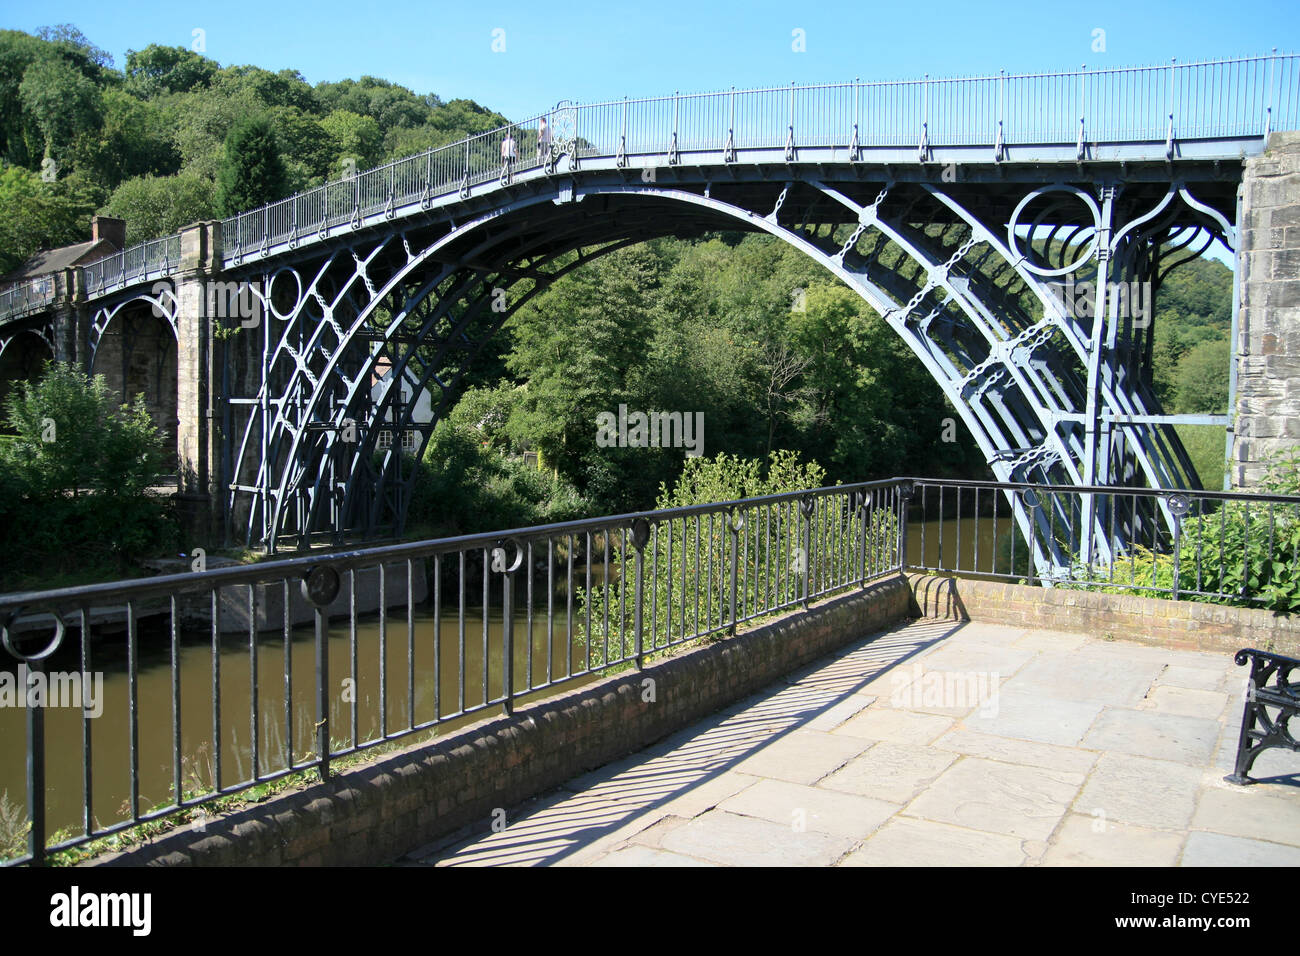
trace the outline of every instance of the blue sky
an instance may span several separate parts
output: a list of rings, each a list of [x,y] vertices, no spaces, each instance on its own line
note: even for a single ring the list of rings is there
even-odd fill
[[[565,2],[422,3],[411,0],[318,0],[312,3],[250,2],[145,3],[134,0],[45,0],[39,3],[0,0],[0,27],[32,31],[43,25],[72,22],[123,66],[126,52],[152,43],[191,46],[199,29],[208,55],[223,64],[250,63],[270,69],[296,68],[312,83],[371,74],[447,99],[464,96],[512,117],[531,115],[564,98],[578,101],[789,83],[952,75],[1134,65],[1300,49],[1300,3],[1295,0],[1240,0],[1230,3],[1195,0],[1100,0],[1088,5],[1053,2],[929,0],[922,3],[885,3],[878,0],[779,2]],[[1094,51],[1094,30],[1104,30],[1105,52]],[[803,31],[805,52],[793,51],[796,30]]]

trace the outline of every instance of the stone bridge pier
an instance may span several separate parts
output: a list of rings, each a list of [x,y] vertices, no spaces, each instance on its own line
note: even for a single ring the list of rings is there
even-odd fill
[[[1246,160],[1241,195],[1241,247],[1238,257],[1237,293],[1238,299],[1235,372],[1236,395],[1231,477],[1233,487],[1248,488],[1256,485],[1265,472],[1265,459],[1271,454],[1300,443],[1300,131],[1273,132],[1264,153]]]

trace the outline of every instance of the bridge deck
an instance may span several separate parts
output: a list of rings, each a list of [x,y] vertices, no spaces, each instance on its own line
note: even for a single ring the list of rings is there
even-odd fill
[[[1230,656],[1159,648],[1080,635],[986,624],[922,621],[869,637],[659,744],[566,784],[565,788],[508,811],[506,829],[455,844],[430,845],[410,853],[406,862],[428,865],[1155,865],[1300,865],[1300,757],[1277,749],[1261,755],[1253,775],[1264,782],[1240,789],[1221,780],[1233,767],[1246,670],[1234,667]]]

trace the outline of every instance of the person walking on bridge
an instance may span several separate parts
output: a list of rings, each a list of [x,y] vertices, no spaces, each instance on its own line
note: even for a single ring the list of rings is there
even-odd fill
[[[547,156],[549,155],[551,143],[551,134],[549,126],[544,116],[539,119],[539,124],[537,150],[537,161],[541,163],[545,162]]]
[[[513,163],[517,158],[517,144],[511,132],[507,130],[507,133],[501,144],[501,156],[504,175],[509,176],[512,170]]]

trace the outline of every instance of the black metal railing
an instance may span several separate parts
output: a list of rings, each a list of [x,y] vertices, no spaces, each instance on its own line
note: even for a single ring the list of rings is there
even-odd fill
[[[311,768],[328,777],[332,760],[423,732],[442,731],[610,671],[821,597],[906,571],[968,575],[1054,586],[1114,589],[1157,596],[1276,605],[1300,575],[1300,496],[905,479],[889,480],[238,566],[205,568],[201,552],[187,556],[199,569],[160,577],[39,592],[0,594],[0,636],[11,657],[0,670],[0,856],[19,864],[149,821],[198,810],[211,801]],[[26,830],[24,848],[15,850],[15,830]]]
[[[488,711],[625,666],[640,666],[650,655],[902,570],[903,482],[883,481],[460,537],[34,593],[0,595],[0,624],[21,685],[45,687],[46,700],[0,709],[0,740],[9,740],[0,791],[25,792],[25,813],[10,801],[0,817],[26,820],[26,849],[8,862],[38,862],[51,851],[71,847],[314,767],[327,777],[331,760],[410,735],[472,721]]]
[[[951,573],[1056,586],[1119,590],[1147,596],[1224,601],[1291,611],[1289,594],[1300,593],[1300,496],[1204,491],[1062,486],[914,479],[909,518],[909,570]]]

